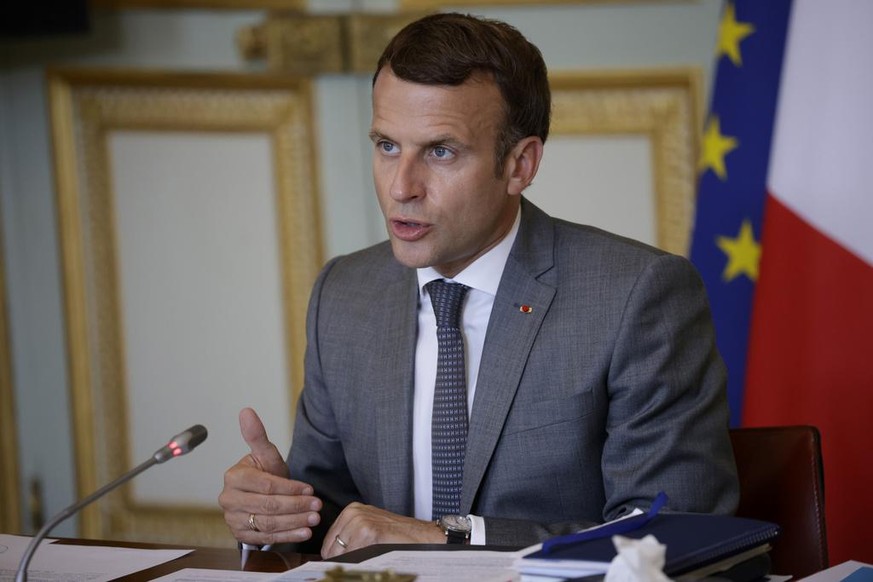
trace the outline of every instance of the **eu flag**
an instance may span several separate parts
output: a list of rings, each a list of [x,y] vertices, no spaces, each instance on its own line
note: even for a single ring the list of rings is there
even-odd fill
[[[705,123],[701,151],[697,210],[690,258],[702,275],[711,303],[719,348],[728,368],[728,389],[732,426],[740,424],[751,312],[760,254],[760,239],[771,141],[791,0],[737,0],[726,3],[723,9],[716,52],[717,68],[710,109]]]

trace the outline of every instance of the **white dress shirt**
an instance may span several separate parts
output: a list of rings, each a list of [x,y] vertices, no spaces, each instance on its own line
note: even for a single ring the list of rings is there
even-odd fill
[[[428,267],[417,270],[419,290],[418,329],[415,360],[413,426],[413,451],[415,518],[427,520],[432,519],[432,489],[431,422],[438,353],[435,317],[429,295],[424,286],[435,279],[445,279],[435,269]],[[520,222],[520,210],[510,231],[496,246],[480,257],[449,281],[460,283],[469,287],[462,313],[462,329],[465,347],[468,415],[471,414],[486,332],[497,290],[512,246],[515,240]],[[485,544],[485,527],[483,518],[470,515],[473,525],[471,544]]]

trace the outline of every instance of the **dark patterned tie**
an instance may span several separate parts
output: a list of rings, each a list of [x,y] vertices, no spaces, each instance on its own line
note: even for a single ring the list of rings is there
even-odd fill
[[[432,451],[433,491],[432,514],[434,520],[444,515],[459,513],[464,460],[468,427],[465,352],[462,332],[460,326],[462,304],[469,287],[436,279],[425,286],[430,296],[437,322],[438,356],[432,418]]]

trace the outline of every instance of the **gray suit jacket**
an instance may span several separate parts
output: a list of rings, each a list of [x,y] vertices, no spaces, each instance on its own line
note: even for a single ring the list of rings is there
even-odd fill
[[[660,490],[669,494],[671,510],[730,513],[736,508],[738,489],[728,430],[725,368],[717,351],[706,294],[694,268],[684,259],[597,229],[553,219],[524,199],[521,226],[501,279],[487,331],[470,422],[460,510],[485,517],[488,544],[524,545],[648,506]],[[413,514],[412,428],[413,374],[418,298],[416,272],[397,263],[387,242],[329,262],[315,284],[308,313],[305,379],[288,460],[291,477],[310,483],[326,505],[310,549],[319,548],[326,528],[349,502],[359,501],[405,515]],[[533,307],[530,313],[520,311],[521,304]]]

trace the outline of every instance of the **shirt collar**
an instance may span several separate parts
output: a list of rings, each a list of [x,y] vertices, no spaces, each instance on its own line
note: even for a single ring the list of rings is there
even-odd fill
[[[491,249],[472,263],[450,280],[463,284],[471,288],[488,293],[495,296],[510,252],[519,230],[521,213],[520,207],[511,229],[501,241]],[[432,267],[417,268],[417,275],[420,295],[426,283],[438,279],[446,279]]]

